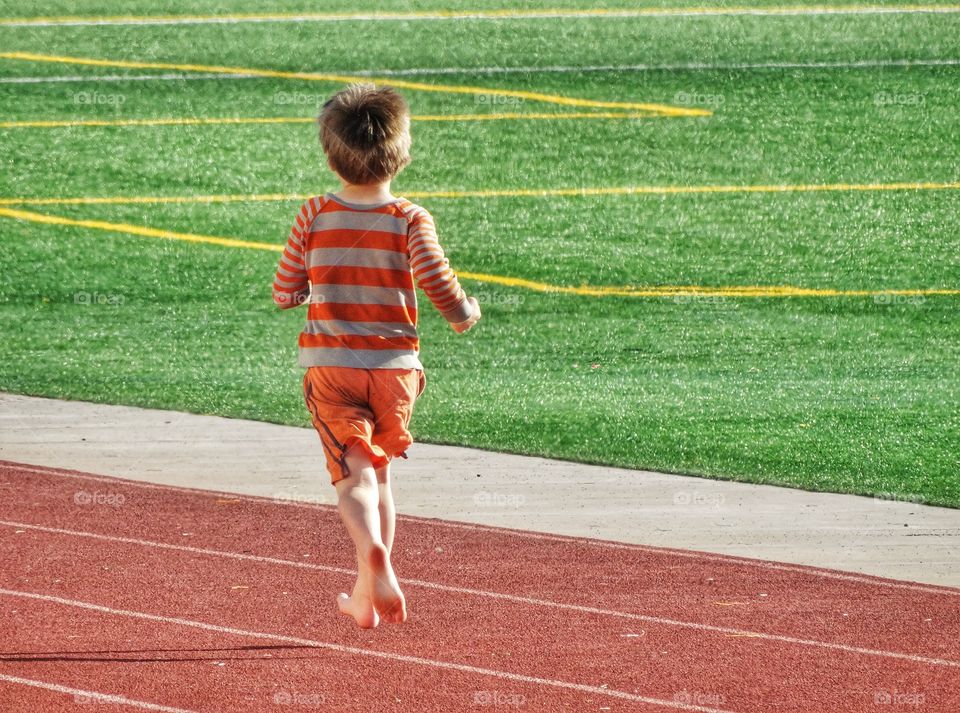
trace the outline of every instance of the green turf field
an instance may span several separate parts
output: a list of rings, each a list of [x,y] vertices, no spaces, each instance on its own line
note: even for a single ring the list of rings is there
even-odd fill
[[[583,15],[561,9],[717,7],[698,2],[535,2],[512,7],[560,9],[554,16],[100,25],[0,24],[0,307],[0,391],[177,409],[305,425],[295,347],[303,312],[278,312],[269,297],[276,251],[136,235],[104,223],[281,245],[302,196],[336,188],[320,157],[314,125],[302,123],[48,127],[17,123],[217,118],[309,118],[339,83],[292,77],[196,78],[215,68],[391,76],[396,81],[485,89],[479,93],[404,89],[415,116],[575,113],[577,118],[414,120],[414,161],[393,186],[432,211],[454,268],[493,280],[462,279],[483,303],[485,319],[468,337],[457,337],[422,299],[423,356],[429,382],[413,423],[417,439],[634,467],[960,506],[960,113],[960,11],[937,13]],[[3,17],[321,12],[314,3],[240,2],[112,2],[0,2]],[[380,12],[492,11],[510,4],[464,1],[368,4]],[[709,111],[699,116],[563,104],[499,91]],[[662,296],[592,294],[603,287],[662,289]],[[247,200],[156,202],[157,196],[248,196]],[[514,278],[583,291],[547,292],[509,284]],[[106,81],[102,76],[167,74],[195,78]],[[357,13],[357,3],[330,2],[321,11]],[[124,199],[110,203],[30,201],[92,197]],[[780,287],[828,291],[808,296],[777,296]],[[390,75],[413,67],[436,73]],[[583,116],[640,113],[640,118]],[[548,195],[509,195],[540,188]],[[756,294],[725,290],[760,286]]]

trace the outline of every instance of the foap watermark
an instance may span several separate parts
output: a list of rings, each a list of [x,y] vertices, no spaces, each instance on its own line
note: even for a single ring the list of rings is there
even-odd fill
[[[891,691],[883,690],[879,690],[874,693],[873,699],[874,705],[909,706],[920,706],[925,704],[925,694],[921,692],[902,692],[895,689]]]
[[[879,107],[886,106],[903,106],[916,107],[923,106],[926,100],[925,95],[917,93],[901,93],[881,91],[874,95],[874,105]]]
[[[72,98],[74,104],[83,105],[113,106],[118,107],[123,105],[127,99],[124,94],[110,93],[105,93],[98,91],[88,92],[87,90],[73,93]]]
[[[675,304],[686,305],[690,304],[711,307],[736,308],[739,306],[738,303],[723,295],[715,294],[686,293],[672,295],[671,299]]]
[[[725,104],[726,98],[724,94],[715,94],[692,90],[687,91],[682,90],[675,93],[672,100],[674,104],[688,106],[708,106],[714,108],[719,108]]]
[[[525,100],[521,97],[510,95],[494,93],[480,93],[475,95],[475,100],[477,104],[492,106],[520,106]]]
[[[483,491],[476,493],[473,497],[473,501],[475,505],[482,507],[504,507],[517,508],[522,507],[526,501],[524,494],[512,493],[500,493]]]
[[[78,693],[73,695],[73,702],[77,705],[117,705],[116,701],[107,698],[85,694]]]
[[[272,700],[275,705],[290,706],[320,707],[326,704],[326,696],[322,693],[307,693],[287,691],[283,690],[275,693]]]
[[[324,104],[329,97],[325,95],[313,93],[295,92],[281,92],[274,93],[273,98],[273,104],[286,106],[290,105],[295,106],[311,106],[318,107]]]
[[[722,694],[706,692],[682,690],[674,694],[673,701],[680,704],[689,706],[693,705],[698,706],[717,706],[725,704],[726,699]]]
[[[95,292],[79,291],[74,293],[73,298],[74,304],[85,306],[122,306],[126,301],[125,295],[117,293],[105,293]]]
[[[507,692],[496,690],[479,690],[474,692],[473,699],[474,705],[485,706],[510,706],[519,707],[524,705],[526,701],[526,697],[522,694],[514,692]]]
[[[925,503],[925,499],[921,496],[907,493],[902,493],[882,492],[874,495],[873,498],[876,504],[892,502],[900,502],[916,504],[921,504]]]
[[[690,506],[720,508],[725,502],[725,496],[720,493],[706,493],[694,491],[677,491],[673,497],[673,501],[674,505],[684,507]]]
[[[283,307],[289,305],[292,307],[299,306],[308,302],[317,304],[326,302],[324,296],[320,294],[312,294],[305,292],[294,293],[274,292],[273,298],[276,304]]]
[[[93,492],[82,490],[74,492],[73,503],[79,506],[99,506],[120,507],[125,503],[126,497],[121,493],[103,493],[96,491]]]
[[[272,497],[272,501],[277,504],[328,504],[329,502],[326,498],[321,495],[315,495],[300,493],[291,493],[282,491],[275,493]]]
[[[525,296],[515,293],[504,293],[489,291],[480,291],[471,294],[480,304],[505,305],[519,305],[525,301]]]
[[[904,294],[893,292],[881,292],[873,295],[873,303],[880,305],[906,305],[919,306],[924,304],[926,299],[922,294]]]

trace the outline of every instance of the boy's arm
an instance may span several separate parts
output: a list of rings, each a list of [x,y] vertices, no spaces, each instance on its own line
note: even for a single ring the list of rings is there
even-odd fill
[[[309,201],[303,205],[294,222],[286,246],[280,259],[272,289],[273,300],[282,309],[288,309],[304,303],[309,295],[309,285],[304,258],[305,237],[313,212]]]
[[[425,210],[420,208],[411,216],[408,234],[408,252],[412,271],[417,284],[423,291],[442,315],[459,334],[471,328],[480,318],[480,308],[475,298],[467,298],[438,241],[432,216]]]

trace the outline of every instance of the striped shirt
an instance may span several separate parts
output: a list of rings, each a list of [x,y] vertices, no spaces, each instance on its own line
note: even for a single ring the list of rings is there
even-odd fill
[[[401,197],[385,204],[365,206],[349,203],[329,193],[306,201],[295,219],[273,283],[273,300],[284,309],[308,302],[307,323],[299,338],[299,362],[301,366],[339,366],[369,369],[398,368],[420,369],[416,284],[450,323],[455,324],[471,318],[471,307],[437,239],[433,219],[425,209]]]

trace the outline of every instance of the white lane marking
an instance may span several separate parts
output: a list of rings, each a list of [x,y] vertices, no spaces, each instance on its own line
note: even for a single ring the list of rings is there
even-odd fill
[[[731,71],[765,69],[863,69],[875,68],[960,66],[960,59],[881,59],[875,60],[790,62],[778,61],[751,63],[683,63],[661,64],[587,65],[581,66],[572,65],[461,67],[449,67],[370,70],[331,70],[331,73],[360,76],[419,76],[473,74],[510,74],[628,72],[667,71]],[[162,74],[37,76],[33,77],[0,77],[0,84],[26,84],[76,82],[172,81],[252,79],[264,79],[256,75],[237,73],[213,73],[193,74],[168,73]]]
[[[47,682],[7,675],[0,673],[0,681],[35,687],[74,696],[75,702],[79,704],[88,703],[110,704],[130,706],[144,710],[157,711],[165,713],[193,713],[192,711],[131,699],[120,695],[106,694],[82,689],[78,689]]]
[[[816,576],[883,587],[951,596],[960,596],[960,588],[895,581],[802,565],[795,565],[729,555],[659,547],[529,531],[398,514],[396,520],[415,522],[453,529],[476,531],[547,541],[580,544],[603,548],[662,555],[668,555],[713,562],[728,563]],[[143,482],[117,477],[68,472],[58,468],[35,466],[0,460],[0,467],[10,467],[17,470],[61,477],[122,484],[145,489],[191,493],[206,497],[240,499],[248,502],[306,509],[334,510],[335,506],[321,503],[303,502],[196,488]]]
[[[503,600],[529,605],[559,609],[595,615],[608,616],[669,626],[723,634],[727,636],[741,637],[835,650],[858,654],[885,657],[932,665],[960,667],[960,661],[948,660],[854,646],[700,623],[552,601],[504,593],[460,587],[421,580],[402,578],[400,583],[447,592]],[[0,520],[0,525],[15,528],[30,529],[45,532],[155,548],[187,552],[195,554],[286,566],[351,575],[355,575],[357,571],[333,566],[189,546],[51,527],[11,521]]]
[[[203,622],[136,611],[117,609],[92,603],[37,593],[5,589],[0,589],[0,595],[20,597],[109,614],[188,627],[236,636],[276,641],[315,648],[321,648],[347,654],[366,656],[493,677],[521,683],[552,687],[684,710],[705,713],[732,713],[724,710],[647,697],[613,689],[553,679],[548,679],[481,667],[396,653],[353,647],[340,644],[270,633],[251,631]]]
[[[701,18],[721,16],[782,17],[848,15],[952,14],[960,11],[957,5],[907,5],[891,6],[839,5],[831,6],[736,7],[610,9],[598,10],[489,11],[436,13],[429,12],[324,14],[320,13],[291,14],[167,16],[14,18],[0,21],[0,27],[107,26],[193,25],[208,24],[285,23],[324,23],[390,21],[414,22],[433,21],[496,21],[560,19],[585,19],[592,20],[648,17],[653,18]]]

